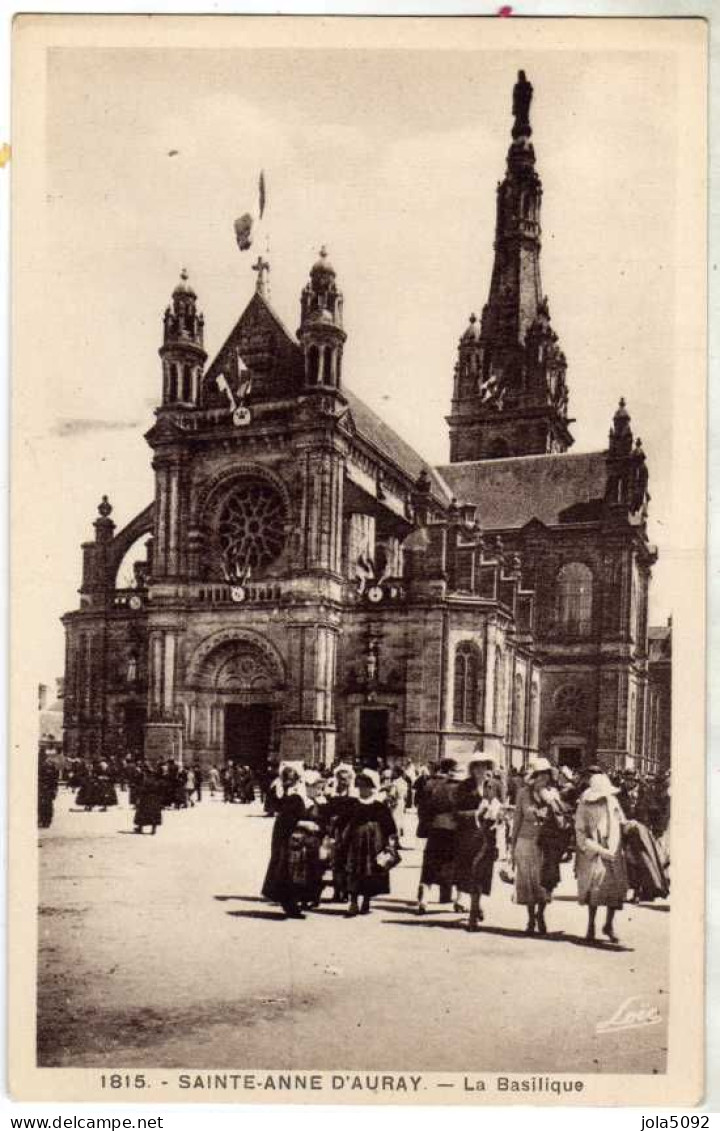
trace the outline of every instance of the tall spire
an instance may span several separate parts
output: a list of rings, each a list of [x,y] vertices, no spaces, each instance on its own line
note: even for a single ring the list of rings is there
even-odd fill
[[[451,457],[452,461],[564,451],[572,442],[567,419],[566,361],[551,327],[548,302],[542,292],[540,269],[542,184],[536,170],[530,116],[533,88],[522,69],[513,90],[512,110],[513,123],[505,176],[498,186],[493,270],[488,301],[484,308],[479,329],[472,332],[472,349],[468,349],[468,331],[461,340],[451,418]]]

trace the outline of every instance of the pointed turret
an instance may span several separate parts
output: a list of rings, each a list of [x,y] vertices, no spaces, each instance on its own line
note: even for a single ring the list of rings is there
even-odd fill
[[[648,472],[646,458],[640,437],[634,441],[630,417],[625,400],[621,398],[613,419],[613,426],[610,431],[607,458],[607,469],[606,502],[617,513],[646,516],[647,503],[651,500],[648,490]]]
[[[329,260],[326,248],[322,247],[317,261],[311,269],[309,282],[303,290],[301,298],[301,321],[298,333],[305,359],[305,378],[307,386],[341,389],[342,353],[346,335],[343,329],[343,297],[337,286],[335,270]]]
[[[193,406],[197,404],[202,372],[207,355],[203,348],[204,318],[197,308],[197,296],[188,281],[188,272],[183,267],[179,283],[173,293],[171,303],[165,310],[163,343],[159,351],[163,364],[163,407],[176,405]]]
[[[567,412],[566,361],[550,323],[548,300],[542,294],[539,259],[541,243],[540,213],[542,186],[536,170],[530,115],[533,88],[521,70],[513,94],[513,124],[505,177],[498,186],[494,262],[489,295],[479,326],[473,321],[461,339],[451,417],[451,461],[456,461],[565,451],[572,443]]]

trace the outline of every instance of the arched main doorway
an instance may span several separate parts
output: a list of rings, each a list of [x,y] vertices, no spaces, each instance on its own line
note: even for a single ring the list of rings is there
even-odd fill
[[[259,634],[245,630],[228,630],[212,635],[197,648],[190,661],[186,681],[189,746],[201,760],[217,763],[228,761],[249,765],[256,773],[262,773],[271,755],[279,746],[285,666],[275,648]]]

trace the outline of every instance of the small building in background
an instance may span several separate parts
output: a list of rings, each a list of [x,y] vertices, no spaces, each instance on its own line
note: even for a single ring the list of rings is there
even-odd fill
[[[648,639],[649,661],[648,674],[649,678],[648,691],[646,759],[646,769],[652,772],[660,772],[669,771],[671,758],[671,699],[672,667],[672,617],[668,617],[666,625],[649,628]]]
[[[64,703],[64,678],[56,678],[56,690],[54,699],[49,702],[49,690],[46,684],[39,684],[38,692],[39,750],[50,756],[57,757],[63,753]]]

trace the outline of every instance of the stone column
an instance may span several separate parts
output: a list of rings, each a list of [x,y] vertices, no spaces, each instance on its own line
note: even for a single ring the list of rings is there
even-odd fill
[[[341,455],[331,448],[309,450],[304,457],[303,525],[304,543],[303,562],[306,569],[321,570],[339,574],[341,570],[342,532],[342,501],[343,461]]]

